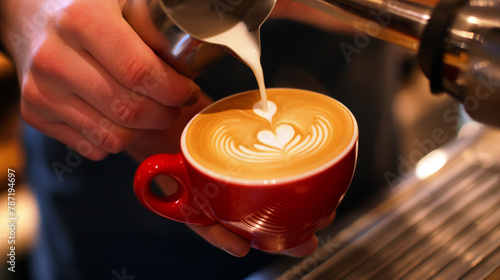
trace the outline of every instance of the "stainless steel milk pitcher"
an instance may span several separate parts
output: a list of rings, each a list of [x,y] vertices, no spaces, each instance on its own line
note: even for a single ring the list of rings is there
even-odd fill
[[[180,73],[192,78],[198,75],[228,53],[234,54],[224,46],[207,43],[203,40],[204,36],[224,31],[235,22],[244,22],[249,32],[253,35],[260,46],[260,27],[274,7],[276,0],[265,1],[261,0],[129,0],[124,10],[124,16],[129,23],[143,40],[164,60]]]
[[[132,0],[124,11],[124,16],[137,33],[153,50],[161,58],[177,71],[193,79],[200,74],[220,59],[228,54],[222,47],[204,42],[195,38],[191,35],[180,29],[169,17],[165,10],[164,0]]]

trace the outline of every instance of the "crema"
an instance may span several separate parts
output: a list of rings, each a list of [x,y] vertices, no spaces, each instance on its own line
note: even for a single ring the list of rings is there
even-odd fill
[[[188,155],[201,169],[244,180],[281,179],[316,170],[331,163],[353,140],[355,133],[355,120],[349,110],[339,102],[325,95],[302,90],[290,89],[268,89],[267,111],[262,110],[262,102],[258,91],[251,91],[228,97],[215,103],[192,119],[183,135],[182,142]]]

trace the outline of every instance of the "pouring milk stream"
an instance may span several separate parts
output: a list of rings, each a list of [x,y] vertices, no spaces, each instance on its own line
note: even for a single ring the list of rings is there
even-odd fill
[[[252,35],[248,30],[246,26],[243,22],[239,22],[235,25],[226,31],[211,37],[203,39],[208,42],[218,44],[224,45],[231,49],[245,64],[251,68],[256,78],[260,92],[262,111],[267,113],[268,109],[267,96],[262,66],[260,60],[261,52],[259,44],[255,36]]]
[[[257,81],[260,93],[261,101],[261,109],[264,113],[268,111],[267,97],[263,72],[260,60],[261,53],[260,42],[260,24],[256,31],[251,32],[245,22],[229,15],[221,13],[214,12],[208,1],[202,3],[197,3],[197,5],[188,4],[171,7],[163,7],[176,25],[198,39],[206,42],[223,46],[230,50],[253,71]]]

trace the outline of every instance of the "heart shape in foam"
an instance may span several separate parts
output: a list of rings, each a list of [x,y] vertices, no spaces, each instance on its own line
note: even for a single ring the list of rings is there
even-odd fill
[[[277,107],[276,104],[270,101],[268,101],[267,104],[268,109],[267,111],[263,111],[261,102],[259,102],[255,103],[253,107],[253,111],[259,116],[266,119],[271,123],[272,123],[272,120],[277,111]]]
[[[294,128],[290,125],[286,124],[282,124],[277,126],[275,132],[268,130],[264,130],[259,132],[257,136],[258,140],[262,143],[269,146],[282,150],[284,150],[284,147],[294,138],[295,134]]]

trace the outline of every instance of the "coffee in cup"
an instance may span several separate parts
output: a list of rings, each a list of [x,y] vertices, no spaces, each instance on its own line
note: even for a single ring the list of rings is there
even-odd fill
[[[350,144],[355,129],[351,115],[346,108],[336,101],[326,96],[303,91],[286,89],[268,89],[268,112],[263,112],[257,92],[245,93],[232,96],[210,107],[193,119],[183,136],[182,142],[189,158],[198,168],[214,175],[225,176],[231,181],[254,181],[258,183],[266,179],[283,180],[299,176],[322,167],[334,159]],[[235,171],[227,166],[236,166]]]

